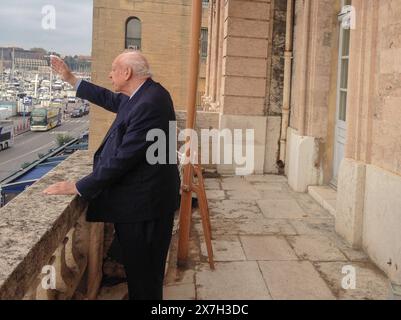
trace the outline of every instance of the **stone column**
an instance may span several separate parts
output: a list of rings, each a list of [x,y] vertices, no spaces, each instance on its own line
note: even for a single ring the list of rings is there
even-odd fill
[[[267,75],[271,54],[271,9],[271,1],[252,2],[246,1],[225,1],[224,6],[224,29],[222,63],[221,90],[220,129],[254,129],[255,142],[254,173],[263,173],[266,141],[266,126],[267,120],[265,107]],[[238,166],[234,165],[219,165],[218,170],[222,173],[233,173]],[[245,153],[245,140],[238,143],[232,143],[231,148],[242,147]]]

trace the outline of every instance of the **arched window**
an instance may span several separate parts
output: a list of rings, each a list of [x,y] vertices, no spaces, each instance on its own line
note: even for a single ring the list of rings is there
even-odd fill
[[[127,20],[126,27],[126,35],[125,48],[127,49],[131,49],[140,50],[141,48],[141,20],[135,17],[131,17]]]

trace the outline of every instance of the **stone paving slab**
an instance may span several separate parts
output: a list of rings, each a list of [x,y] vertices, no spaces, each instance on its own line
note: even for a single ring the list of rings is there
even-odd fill
[[[264,281],[257,262],[253,261],[246,261],[242,262],[216,263],[216,270],[210,270],[209,265],[205,264],[200,265],[196,275],[196,280],[197,298],[200,300],[219,300],[223,299],[232,300],[270,300],[271,297]]]
[[[163,299],[166,300],[195,300],[196,298],[196,292],[194,283],[185,283],[183,284],[165,286],[163,290]]]
[[[294,249],[298,257],[303,260],[318,261],[347,261],[347,259],[332,241],[328,238],[324,236],[312,235],[305,235],[303,236],[290,236],[287,238]]]
[[[290,222],[291,224],[299,235],[326,235],[329,233],[334,233],[334,221],[332,220],[317,218],[306,218],[299,220],[291,220]]]
[[[282,192],[286,192],[288,187],[287,186],[286,184],[282,183],[272,183],[254,182],[256,183],[251,183],[251,186],[255,189],[259,191]]]
[[[304,211],[299,205],[296,200],[290,199],[288,200],[258,200],[257,202],[263,214],[266,218],[275,219],[301,219],[307,216]]]
[[[354,249],[343,239],[336,233],[335,233],[333,229],[331,233],[326,233],[326,235],[337,247],[348,259],[349,260],[355,262],[365,262],[369,260],[368,256],[363,251]]]
[[[261,192],[251,187],[247,188],[249,189],[243,190],[245,189],[239,190],[230,190],[226,191],[226,192],[228,199],[233,200],[257,200],[262,199],[262,197]]]
[[[335,298],[329,288],[309,261],[261,261],[259,264],[273,300],[333,300]]]
[[[221,180],[219,179],[205,179],[204,181],[204,185],[206,190],[221,190]]]
[[[211,219],[212,233],[213,236],[228,235],[275,235],[279,234],[284,235],[297,235],[297,233],[290,223],[284,219],[270,219],[256,218],[254,219]],[[202,225],[199,220],[198,222],[194,221],[194,227],[198,234],[203,234]]]
[[[224,191],[222,190],[206,190],[206,195],[208,200],[224,200],[226,196]]]
[[[293,200],[294,198],[293,194],[288,192],[279,191],[273,190],[260,190],[258,191],[260,195],[260,196],[258,200]]]
[[[258,260],[281,261],[298,260],[297,256],[293,250],[289,245],[284,237],[270,236],[240,236],[241,242],[244,249],[247,260]]]
[[[242,177],[225,177],[227,178],[222,178],[221,185],[223,190],[242,190],[246,191],[248,190],[252,190],[252,185]]]
[[[321,263],[317,263],[316,268],[327,282],[333,291],[339,299],[348,300],[385,300],[389,298],[390,291],[389,290],[389,284],[385,275],[376,268],[374,268],[368,263],[353,263],[331,262],[325,262]],[[351,274],[349,267],[355,268],[355,289],[344,289],[342,284],[344,277]]]
[[[166,275],[165,282],[166,285],[174,285],[181,284],[194,283],[195,279],[195,270],[193,269],[182,270],[182,269],[175,268],[172,270]]]
[[[257,201],[241,200],[223,200],[219,201],[211,200],[209,202],[210,216],[213,218],[236,219],[246,219],[263,218],[262,212],[256,202]]]
[[[217,239],[212,241],[213,250],[214,256],[214,260],[218,262],[231,261],[243,261],[247,260],[243,250],[242,245],[238,236],[221,236]],[[202,255],[206,257],[208,256],[205,242],[202,236],[201,239],[201,251]]]

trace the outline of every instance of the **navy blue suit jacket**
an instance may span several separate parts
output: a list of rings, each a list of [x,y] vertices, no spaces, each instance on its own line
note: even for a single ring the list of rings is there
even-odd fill
[[[123,94],[117,94],[88,82],[82,81],[77,91],[77,96],[117,114],[114,122],[94,156],[93,172],[77,182],[76,186],[82,197],[89,201],[87,220],[93,222],[131,223],[154,219],[174,211],[178,208],[180,181],[177,164],[156,164],[151,166],[146,159],[146,151],[153,142],[146,142],[146,135],[150,129],[161,129],[166,135],[166,141],[169,142],[169,121],[175,121],[175,114],[171,97],[167,90],[149,78],[137,92],[132,99]],[[167,153],[166,158],[168,163],[168,158],[169,147],[173,148],[176,153],[176,147],[167,145],[166,149]]]

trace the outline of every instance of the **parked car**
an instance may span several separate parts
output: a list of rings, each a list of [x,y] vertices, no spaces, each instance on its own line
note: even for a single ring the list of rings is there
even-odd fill
[[[74,109],[71,113],[71,118],[78,118],[83,116],[84,114],[82,108],[78,108]]]
[[[68,103],[75,103],[76,102],[76,98],[74,97],[68,97]]]
[[[88,115],[90,111],[89,104],[87,105],[88,104],[84,104],[84,105],[80,107],[83,109],[83,113],[84,115]]]

